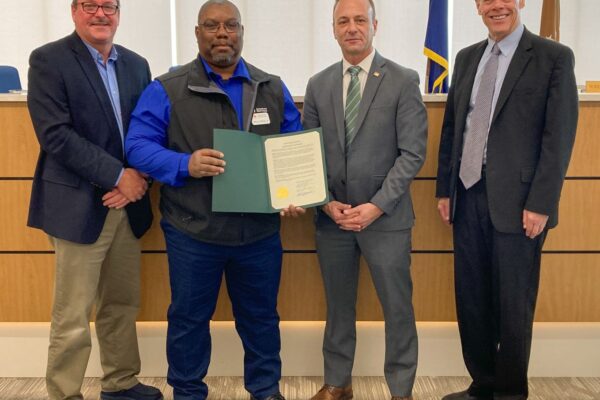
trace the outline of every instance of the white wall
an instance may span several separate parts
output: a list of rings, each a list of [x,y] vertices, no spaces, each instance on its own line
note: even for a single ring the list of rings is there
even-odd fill
[[[533,341],[529,375],[533,377],[600,377],[600,323],[534,323]],[[45,373],[48,347],[49,323],[0,323],[0,348],[4,351],[0,361],[0,377],[43,377]],[[458,330],[456,322],[417,322],[419,346],[418,376],[468,376],[462,358]],[[283,376],[323,376],[322,345],[324,322],[316,321],[284,321],[280,323],[282,348]],[[233,322],[213,321],[211,325],[213,351],[208,376],[241,376],[243,372],[243,350]],[[357,344],[353,375],[358,376],[382,376],[384,353],[384,322],[358,321],[357,326]],[[137,329],[142,365],[140,376],[151,377],[165,376],[167,369],[165,349],[166,322],[138,322]],[[92,351],[86,374],[90,377],[102,377],[95,328],[92,323]]]
[[[307,80],[312,75],[342,57],[332,34],[331,17],[333,0],[233,0],[240,9],[245,30],[244,57],[250,62],[282,77],[294,95],[303,95]],[[196,56],[197,48],[194,33],[198,9],[204,0],[122,0],[121,24],[115,40],[149,59],[154,76],[163,73],[173,64],[184,64]],[[69,0],[29,0],[25,1],[6,1],[0,14],[0,64],[16,65],[26,88],[28,56],[32,49],[70,33],[73,29],[70,13]],[[423,81],[425,70],[423,48],[428,8],[428,0],[376,0],[379,29],[375,41],[377,49],[386,57],[418,71]],[[600,62],[600,47],[595,40],[596,16],[600,14],[600,0],[568,0],[561,3],[561,40],[575,51],[577,61],[576,72],[578,83],[600,79],[597,66]],[[452,4],[454,16],[452,23],[451,63],[459,49],[485,38],[486,30],[476,12],[473,0],[453,0]],[[528,0],[523,13],[523,21],[531,31],[538,32],[542,0]],[[171,26],[170,4],[175,3],[174,27]],[[171,31],[176,32],[176,41],[172,36]]]

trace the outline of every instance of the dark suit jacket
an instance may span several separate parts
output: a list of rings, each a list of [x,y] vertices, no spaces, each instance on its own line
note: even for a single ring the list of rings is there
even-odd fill
[[[108,95],[94,61],[87,48],[77,34],[73,33],[65,38],[45,45],[33,51],[30,58],[28,105],[36,134],[41,147],[33,182],[29,213],[28,225],[43,230],[50,235],[78,243],[92,243],[96,241],[102,229],[108,210],[102,203],[101,197],[114,186],[122,168],[126,166],[119,129]],[[128,128],[130,115],[142,91],[150,81],[151,76],[147,61],[138,55],[120,46],[116,46],[118,53],[116,67],[124,131]],[[126,207],[131,227],[136,237],[140,237],[151,225],[152,214],[147,194],[143,199]]]
[[[492,222],[496,230],[507,233],[522,233],[522,213],[524,209],[549,216],[547,226],[551,228],[557,225],[559,199],[574,142],[578,116],[578,98],[574,73],[574,55],[568,47],[540,37],[525,30],[506,74],[492,119],[488,139],[486,173],[488,202]],[[454,217],[456,189],[460,183],[458,175],[463,144],[463,136],[476,70],[487,44],[487,40],[461,50],[457,56],[442,129],[438,165],[436,197],[451,197],[451,221]]]
[[[410,193],[410,184],[424,163],[427,139],[427,114],[420,94],[418,74],[389,60],[376,53],[371,66],[360,105],[356,124],[357,133],[348,151],[345,150],[345,130],[344,123],[342,62],[335,63],[310,79],[306,90],[303,119],[305,130],[321,126],[323,131],[330,199],[355,206],[369,202],[378,206],[385,213],[366,229],[389,231],[409,229],[414,225],[414,215]],[[319,209],[317,213],[317,227],[333,226],[338,229],[331,219]]]

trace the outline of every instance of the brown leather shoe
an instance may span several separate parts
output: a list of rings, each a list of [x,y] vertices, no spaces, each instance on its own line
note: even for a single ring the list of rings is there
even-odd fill
[[[351,385],[343,388],[337,387],[331,385],[325,384],[310,400],[349,400],[353,398],[353,393]]]

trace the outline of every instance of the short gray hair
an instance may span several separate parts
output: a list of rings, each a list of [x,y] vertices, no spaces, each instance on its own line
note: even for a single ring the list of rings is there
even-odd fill
[[[367,0],[369,1],[372,12],[372,19],[375,20],[376,16],[376,14],[374,0]],[[334,6],[333,8],[333,12],[335,12],[335,10],[338,4],[341,0],[335,0]]]

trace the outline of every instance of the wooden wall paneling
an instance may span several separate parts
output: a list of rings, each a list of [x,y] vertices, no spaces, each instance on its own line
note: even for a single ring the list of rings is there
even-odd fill
[[[142,283],[140,312],[138,316],[138,320],[143,321],[165,321],[167,318],[167,310],[170,303],[170,297],[171,293],[170,289],[168,265],[166,254],[142,254],[141,285]]]
[[[215,312],[212,319],[216,321],[232,321],[233,319],[232,305],[227,292],[226,281],[223,279],[220,289],[219,295],[216,307]]]
[[[39,146],[33,128],[26,103],[22,102],[0,102],[0,177],[32,177],[39,151]]]
[[[415,225],[413,229],[413,235],[412,242],[413,250],[427,251],[452,250],[453,246],[452,239],[452,229],[443,223],[439,215],[437,208],[437,200],[435,197],[435,186],[436,182],[433,180],[418,180],[412,182],[411,191],[415,213]]]
[[[600,251],[600,214],[597,210],[600,199],[600,179],[596,180],[567,180],[564,185],[561,198],[559,213],[559,223],[558,227],[550,231],[544,250],[579,251],[585,250]],[[414,181],[411,189],[414,202],[416,221],[413,233],[413,250],[453,250],[451,229],[442,223],[437,212],[437,201],[435,197],[435,181]]]
[[[418,175],[418,177],[437,177],[437,160],[442,126],[446,102],[432,102],[426,104],[428,117],[428,132],[427,153],[425,163]]]
[[[543,250],[582,251],[600,251],[600,214],[598,210],[600,203],[600,179],[596,180],[567,180],[564,185],[559,208],[559,225],[549,233]]]
[[[575,143],[571,160],[567,174],[568,177],[600,177],[600,157],[598,157],[598,149],[600,149],[600,102],[581,102],[580,105],[578,126]]]
[[[455,321],[456,317],[454,293],[454,279],[453,254],[412,254],[412,275],[414,288],[413,293],[413,302],[415,310],[415,314],[418,321]]]
[[[164,251],[166,247],[162,230],[160,227],[161,214],[159,210],[160,188],[160,183],[155,182],[150,189],[150,193],[153,215],[154,216],[152,225],[150,229],[142,238],[142,250],[149,251]]]
[[[600,254],[543,254],[542,259],[540,286],[536,314],[536,321],[543,322],[600,322],[600,291],[597,286],[600,281]]]
[[[54,255],[42,254],[0,254],[0,322],[44,322],[50,320],[54,283]]]
[[[454,300],[452,254],[412,254],[411,272],[413,284],[413,301],[415,316],[418,321],[454,321],[456,318]],[[362,258],[361,266],[357,308],[357,320],[366,321],[382,321],[384,317],[366,262]]]
[[[54,268],[54,255],[26,253],[30,251],[51,251],[52,247],[43,232],[26,227],[31,181],[38,148],[25,103],[0,103],[0,187],[3,194],[0,198],[0,257],[0,321],[48,321],[50,314]],[[435,254],[452,248],[451,233],[439,220],[434,195],[435,180],[415,180],[412,189],[417,221],[413,233],[413,249],[433,252],[413,254],[414,304],[417,320],[451,320],[455,319],[452,282],[452,254]],[[600,321],[599,298],[594,284],[600,277],[600,253],[586,254],[567,253],[563,254],[543,254],[542,279],[536,317],[538,321]],[[545,251],[600,251],[600,215],[596,211],[600,194],[600,179],[566,180],[561,202],[559,227],[550,233],[545,247]],[[322,283],[315,253],[287,253],[284,258],[279,304],[282,320],[323,320],[326,312]],[[600,177],[600,160],[595,154],[600,146],[600,102],[582,102],[580,112],[580,122],[572,161],[568,173],[570,177]],[[170,299],[166,254],[143,254],[142,280],[143,284],[140,320],[164,320]],[[314,250],[313,210],[301,218],[282,220],[282,241],[286,250]],[[433,178],[445,103],[428,103],[429,129],[428,157],[420,177]],[[358,320],[381,320],[382,313],[366,266],[363,261],[357,308]],[[155,184],[152,189],[155,220],[152,229],[143,239],[143,250],[154,252],[164,251],[164,240],[159,225],[158,199],[159,185]],[[214,319],[228,320],[232,318],[230,304],[223,284]],[[25,178],[21,180],[5,180],[1,178]]]
[[[279,313],[282,320],[308,321],[315,320],[325,320],[326,314],[325,295],[319,266],[316,253],[310,254],[284,254],[282,276],[278,304]]]
[[[384,321],[383,313],[371,276],[368,266],[365,260],[361,257],[360,263],[359,280],[356,309],[356,319],[360,321]]]
[[[46,234],[40,230],[27,227],[27,220],[31,187],[31,181],[23,180],[0,180],[0,192],[3,194],[0,197],[0,222],[0,251],[44,251],[53,250]]]
[[[536,320],[543,322],[600,322],[600,293],[597,289],[597,284],[600,280],[600,254],[543,254],[541,282]],[[54,254],[0,254],[0,322],[34,322],[49,321],[54,277]],[[279,307],[282,320],[324,320],[326,310],[322,283],[315,254],[286,254],[284,258],[284,263],[279,301]],[[413,254],[412,271],[414,287],[413,299],[417,321],[450,321],[455,319],[453,295],[452,254]],[[166,255],[162,254],[143,254],[141,308],[139,320],[150,321],[165,320],[170,297]],[[363,261],[361,270],[357,309],[357,319],[362,320],[382,320],[382,312],[367,268]],[[223,285],[214,320],[232,320],[231,307]]]
[[[278,309],[281,319],[298,321],[307,320],[325,320],[325,306],[324,291],[316,255],[316,253],[300,254],[284,254],[280,289],[278,299]],[[233,320],[233,315],[231,308],[231,303],[228,296],[225,282],[223,282],[221,288],[213,320]]]
[[[305,215],[295,218],[288,218],[290,217],[281,218],[281,229],[282,245],[285,250],[314,250],[315,246],[314,209],[308,209]]]

